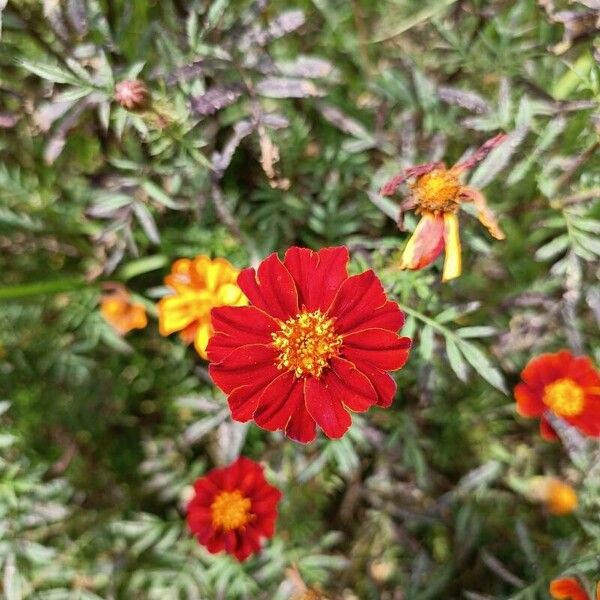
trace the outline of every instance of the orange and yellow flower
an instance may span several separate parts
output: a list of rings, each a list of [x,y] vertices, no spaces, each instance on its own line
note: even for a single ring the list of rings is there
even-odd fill
[[[380,193],[385,196],[391,196],[407,180],[413,180],[409,185],[411,193],[400,205],[399,228],[403,230],[403,212],[414,209],[421,217],[402,254],[400,268],[415,270],[423,268],[434,262],[445,249],[443,282],[458,277],[461,273],[461,246],[459,232],[458,210],[462,202],[472,202],[478,211],[478,218],[495,239],[501,240],[505,237],[481,192],[475,188],[461,183],[460,176],[479,162],[495,147],[505,140],[506,134],[500,134],[486,142],[470,157],[449,168],[442,162],[428,163],[409,168],[391,179],[381,188]]]
[[[576,357],[566,350],[555,353],[543,354],[531,360],[521,374],[521,382],[514,388],[518,413],[526,417],[540,417],[540,432],[545,439],[553,440],[558,436],[545,417],[545,413],[550,411],[571,425],[577,428],[584,434],[591,437],[600,437],[600,375],[588,357],[584,356]]]
[[[554,477],[546,476],[539,476],[532,479],[529,483],[529,495],[531,500],[542,503],[552,515],[563,516],[572,513],[578,507],[578,498],[575,489],[570,485]]]
[[[179,259],[172,265],[171,272],[165,279],[165,285],[171,289],[173,293],[161,299],[158,305],[160,335],[166,336],[178,331],[185,344],[193,342],[196,350],[201,357],[206,358],[206,347],[213,331],[211,320],[211,311],[214,307],[229,306],[245,306],[249,302],[237,284],[238,270],[225,259],[219,258],[212,260],[206,256],[200,255],[193,259]]]
[[[549,591],[551,596],[556,600],[593,600],[581,583],[575,577],[566,577],[553,580],[550,584]],[[600,600],[600,582],[596,586],[596,591],[595,596],[596,600]]]
[[[147,323],[147,318],[145,309],[142,304],[133,302],[131,296],[125,288],[125,287],[119,284],[114,283],[110,284],[105,284],[103,293],[100,302],[100,311],[103,317],[120,335],[124,335],[134,329],[142,329],[146,327]]]

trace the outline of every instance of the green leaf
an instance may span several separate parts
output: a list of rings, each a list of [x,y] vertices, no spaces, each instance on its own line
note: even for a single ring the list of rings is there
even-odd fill
[[[57,83],[73,85],[79,87],[90,87],[87,83],[83,82],[69,71],[59,66],[35,62],[25,59],[18,59],[18,64],[32,73],[43,79]]]
[[[566,233],[555,238],[551,241],[538,249],[535,253],[535,259],[542,261],[551,259],[564,252],[569,247],[570,239]]]
[[[478,348],[470,342],[461,342],[460,349],[466,359],[476,372],[495,388],[507,394],[507,389],[501,372],[493,366],[485,354]]]
[[[446,350],[449,362],[451,367],[459,379],[464,382],[468,379],[468,367],[457,345],[453,342],[451,338],[446,338]]]

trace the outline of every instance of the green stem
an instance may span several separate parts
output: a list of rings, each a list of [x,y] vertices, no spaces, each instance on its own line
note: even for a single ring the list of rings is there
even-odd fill
[[[94,285],[80,278],[66,278],[52,281],[43,281],[36,283],[24,284],[12,286],[8,286],[0,288],[0,301],[5,300],[11,300],[36,296],[54,294],[72,291],[86,287],[89,287]]]

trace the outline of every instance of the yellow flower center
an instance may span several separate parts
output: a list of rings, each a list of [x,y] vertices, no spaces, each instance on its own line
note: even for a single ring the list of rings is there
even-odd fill
[[[224,491],[216,496],[211,505],[212,523],[215,528],[220,528],[226,531],[230,531],[241,527],[247,524],[251,519],[253,515],[250,513],[251,503],[250,499],[244,496],[238,489],[232,492]]]
[[[585,405],[585,394],[583,388],[572,380],[567,378],[563,378],[555,381],[544,387],[543,402],[554,411],[557,415],[568,417],[576,416],[582,413]]]
[[[552,480],[549,486],[547,504],[551,513],[557,515],[563,515],[571,513],[577,508],[578,500],[575,490],[569,485],[557,480]]]
[[[322,314],[319,310],[311,312],[305,311],[292,318],[280,323],[280,331],[272,334],[273,345],[279,352],[276,365],[278,369],[287,369],[294,372],[295,376],[299,377],[309,374],[317,378],[321,376],[323,370],[328,364],[330,359],[337,356],[343,341],[342,336],[336,334],[332,319]]]
[[[458,199],[461,186],[459,179],[450,169],[440,168],[432,171],[418,178],[415,183],[411,186],[419,206],[417,210],[420,212],[454,212],[458,209],[459,201]]]

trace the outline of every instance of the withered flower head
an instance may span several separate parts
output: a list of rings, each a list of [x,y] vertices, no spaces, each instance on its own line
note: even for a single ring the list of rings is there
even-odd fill
[[[409,184],[410,194],[401,204],[398,225],[402,229],[402,216],[404,211],[413,209],[421,218],[403,253],[400,268],[416,270],[428,266],[445,250],[443,282],[461,275],[461,248],[459,234],[458,210],[462,202],[473,202],[478,211],[478,218],[494,238],[501,240],[505,237],[480,191],[471,186],[463,185],[460,180],[460,175],[482,160],[491,150],[505,140],[506,134],[500,134],[485,142],[471,157],[448,168],[441,162],[424,164],[411,167],[390,180],[381,188],[380,193],[385,196],[392,196],[405,181],[412,180]]]
[[[115,88],[114,99],[117,102],[125,109],[130,111],[141,110],[148,107],[150,99],[150,93],[145,83],[140,80],[125,80],[116,84]]]

